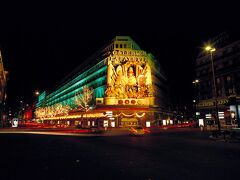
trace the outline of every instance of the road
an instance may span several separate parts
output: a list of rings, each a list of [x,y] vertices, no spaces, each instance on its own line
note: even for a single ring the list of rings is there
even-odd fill
[[[44,180],[48,179],[55,180],[96,179],[141,179],[145,180],[186,179],[219,179],[237,179],[240,159],[240,143],[232,143],[220,141],[214,141],[208,138],[210,134],[208,132],[204,132],[193,130],[183,130],[167,130],[144,137],[132,137],[125,134],[113,136],[60,136],[32,134],[0,134],[0,145],[1,159],[0,164],[1,180],[32,179],[39,179]]]

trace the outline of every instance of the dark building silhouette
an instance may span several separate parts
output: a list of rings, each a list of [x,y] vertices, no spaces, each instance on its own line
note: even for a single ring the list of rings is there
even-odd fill
[[[5,106],[6,92],[7,78],[6,80],[7,71],[4,70],[3,62],[1,52],[0,50],[0,120],[1,126],[4,126],[6,119],[7,116],[6,115],[4,111],[5,111]]]

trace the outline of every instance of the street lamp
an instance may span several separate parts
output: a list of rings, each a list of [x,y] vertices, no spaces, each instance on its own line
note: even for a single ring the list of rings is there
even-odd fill
[[[23,123],[24,115],[24,111],[23,106],[24,108],[24,104],[23,100],[18,101],[20,102],[20,106],[18,114],[19,118],[19,120],[21,123],[22,125]]]
[[[201,82],[197,79],[196,79],[193,81],[192,82],[194,85],[194,101],[193,99],[194,107],[195,112],[197,109],[197,103],[199,102],[200,92],[198,88],[199,88],[199,83]]]
[[[200,89],[197,89],[198,84],[199,86],[200,81],[197,79],[196,79],[193,81],[192,82],[194,85],[194,97],[196,100],[197,103],[199,100],[199,95],[200,97],[199,90]],[[198,88],[199,88],[199,87],[198,86]]]
[[[33,110],[31,111],[35,112],[36,108],[37,108],[38,98],[40,94],[40,91],[39,90],[35,90],[34,93],[35,97],[34,100],[35,98],[33,105]],[[32,120],[34,120],[36,118],[35,113],[33,113]]]
[[[38,96],[39,96],[40,92],[39,94],[39,91],[35,91],[35,95]]]
[[[195,80],[191,83],[195,84],[199,83],[199,80],[197,79]]]
[[[218,108],[217,93],[216,80],[214,68],[213,57],[213,52],[217,50],[215,48],[210,46],[206,46],[205,49],[208,52],[210,52],[210,54],[211,65],[212,73],[213,80],[214,92],[215,105],[216,111],[216,118],[218,127],[218,131],[221,131],[221,129],[218,113]]]

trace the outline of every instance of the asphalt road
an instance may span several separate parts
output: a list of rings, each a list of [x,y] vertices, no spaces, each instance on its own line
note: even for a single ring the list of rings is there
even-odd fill
[[[218,141],[214,141],[208,138],[209,133],[205,132],[186,130],[169,130],[143,137],[132,137],[127,135],[109,136],[100,136],[96,137],[43,135],[33,134],[0,134],[0,180],[37,179],[45,180],[48,179],[55,180],[109,179],[113,180],[118,179],[134,179],[153,180],[176,179],[189,179],[193,180],[198,179],[219,179],[238,179],[240,163],[240,143]]]

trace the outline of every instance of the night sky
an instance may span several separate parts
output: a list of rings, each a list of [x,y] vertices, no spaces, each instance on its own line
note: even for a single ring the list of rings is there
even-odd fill
[[[20,99],[30,104],[34,99],[34,92],[36,89],[41,90],[50,90],[77,66],[81,65],[82,62],[115,36],[120,35],[124,35],[131,36],[139,45],[142,49],[152,53],[160,62],[166,73],[169,80],[171,95],[174,103],[182,105],[189,105],[192,101],[192,81],[194,78],[194,62],[204,43],[209,39],[223,32],[227,32],[235,34],[240,33],[240,26],[238,5],[230,1],[222,2],[217,1],[213,2],[196,1],[188,2],[181,1],[178,2],[170,1],[166,3],[155,1],[115,1],[100,1],[96,2],[92,1],[74,3],[69,1],[52,3],[43,1],[35,2],[20,1],[16,2],[9,1],[1,3],[0,22],[0,46],[2,53],[5,69],[9,71],[8,92],[8,97],[7,101],[10,106],[18,106]]]

